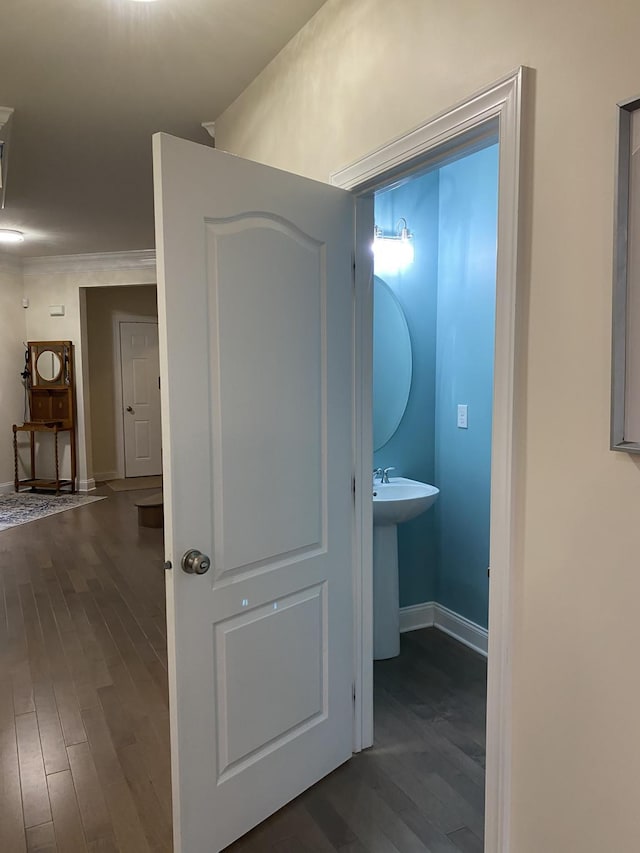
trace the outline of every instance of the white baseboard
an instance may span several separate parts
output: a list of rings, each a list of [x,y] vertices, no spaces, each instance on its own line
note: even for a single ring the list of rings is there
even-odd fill
[[[435,607],[435,627],[486,657],[488,653],[488,630],[441,605],[436,602]]]
[[[0,484],[0,494],[6,494],[14,491],[15,486],[13,481]]]
[[[112,480],[121,479],[119,472],[115,471],[108,471],[106,472],[94,473],[93,479],[94,483],[97,482],[106,482]]]
[[[435,602],[425,602],[418,604],[400,608],[400,633],[427,627],[433,627],[435,623]]]
[[[400,608],[400,633],[427,627],[435,627],[467,646],[486,657],[488,652],[488,630],[436,602],[426,602],[416,605]]]

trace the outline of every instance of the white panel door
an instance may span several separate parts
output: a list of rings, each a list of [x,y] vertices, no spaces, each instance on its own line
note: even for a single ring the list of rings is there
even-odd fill
[[[219,851],[351,756],[353,713],[352,500],[352,307],[353,199],[346,192],[159,133],[154,139],[154,158],[164,446],[166,551],[174,569],[167,575],[175,847],[177,853]],[[185,574],[179,562],[189,548],[211,557],[211,569],[203,575]]]
[[[158,475],[162,471],[158,335],[158,324],[150,322],[121,322],[120,334],[125,464],[125,477]]]

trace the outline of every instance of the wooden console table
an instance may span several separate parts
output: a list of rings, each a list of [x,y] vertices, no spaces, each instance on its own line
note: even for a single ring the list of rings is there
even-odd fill
[[[76,455],[75,450],[75,430],[69,426],[64,426],[63,421],[57,422],[26,422],[21,425],[13,425],[14,465],[14,483],[16,493],[23,488],[30,488],[55,489],[57,495],[62,488],[69,488],[71,492],[75,492],[76,471],[75,466]],[[49,433],[54,435],[55,478],[37,478],[35,468],[35,433]],[[71,468],[71,479],[60,479],[59,470],[58,435],[62,432],[70,432]],[[30,477],[25,479],[19,479],[18,461],[18,443],[17,438],[19,432],[29,432],[30,444]]]

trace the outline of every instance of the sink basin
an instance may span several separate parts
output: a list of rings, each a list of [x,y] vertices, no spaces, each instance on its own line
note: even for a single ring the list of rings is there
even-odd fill
[[[396,477],[390,479],[389,484],[375,483],[373,490],[373,519],[374,525],[388,525],[401,523],[412,519],[424,512],[434,503],[439,493],[439,489],[431,485],[405,478]]]

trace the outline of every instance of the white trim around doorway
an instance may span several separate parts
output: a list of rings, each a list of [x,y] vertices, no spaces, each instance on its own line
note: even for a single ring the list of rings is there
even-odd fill
[[[496,126],[499,143],[499,176],[495,354],[491,482],[490,562],[491,570],[489,609],[485,850],[489,853],[511,853],[512,671],[513,627],[513,565],[516,543],[517,464],[516,373],[521,358],[516,330],[521,263],[518,252],[521,202],[521,126],[523,107],[523,88],[530,72],[522,67],[462,103],[332,175],[332,184],[353,191],[359,197],[356,209],[356,233],[359,219],[370,221],[359,211],[370,212],[363,204],[372,204],[373,192],[427,164],[437,162],[477,139],[481,141],[489,126]],[[356,258],[355,286],[354,427],[356,512],[354,533],[355,657],[354,686],[354,752],[373,744],[372,517],[370,486],[372,450],[371,397],[372,375],[372,261],[370,257]]]
[[[115,476],[111,476],[107,479],[125,479],[126,475],[123,415],[124,408],[123,399],[120,327],[121,323],[130,322],[149,323],[158,325],[158,317],[137,315],[121,312],[115,312],[112,316],[113,356],[115,434],[117,469]]]

